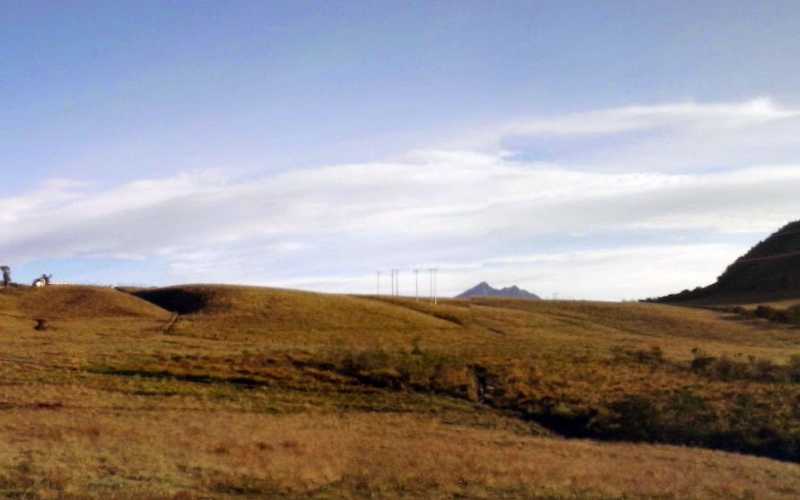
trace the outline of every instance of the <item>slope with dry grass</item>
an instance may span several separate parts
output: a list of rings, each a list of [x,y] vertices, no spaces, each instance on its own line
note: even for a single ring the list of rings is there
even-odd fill
[[[800,352],[795,330],[780,325],[737,320],[720,313],[655,305],[483,300],[447,301],[437,306],[413,300],[312,294],[282,290],[197,286],[135,291],[138,297],[114,290],[73,288],[0,292],[0,320],[3,348],[0,358],[0,437],[7,445],[0,454],[0,496],[191,497],[277,496],[358,497],[643,497],[792,498],[800,491],[800,467],[793,464],[693,448],[564,440],[559,435],[699,445],[790,458],[797,425],[798,386],[791,380],[791,355]],[[32,329],[36,318],[47,319],[51,328],[43,333]]]

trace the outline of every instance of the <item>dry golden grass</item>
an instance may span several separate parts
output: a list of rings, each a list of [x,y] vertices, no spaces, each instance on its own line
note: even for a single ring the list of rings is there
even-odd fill
[[[800,495],[800,465],[700,449],[638,444],[608,444],[562,439],[519,416],[560,418],[562,423],[589,413],[610,411],[610,404],[630,396],[670,395],[689,390],[704,397],[710,408],[724,416],[734,400],[746,396],[768,411],[776,428],[790,430],[800,425],[800,416],[791,412],[800,398],[797,385],[714,379],[687,369],[694,347],[714,355],[755,356],[783,363],[800,351],[798,332],[779,325],[739,321],[717,312],[655,305],[564,302],[446,301],[438,306],[407,299],[324,295],[254,288],[194,286],[180,289],[199,296],[203,307],[174,321],[172,314],[128,294],[112,290],[75,287],[0,292],[0,496],[37,497],[198,497],[273,496],[334,498],[373,497],[714,498],[793,498]],[[653,364],[624,356],[660,347],[664,359]],[[50,329],[41,333],[32,329],[36,318],[48,319]]]
[[[15,298],[16,308],[10,307],[9,301],[5,299],[6,309],[29,318],[74,319],[82,320],[109,317],[124,317],[166,319],[170,314],[162,309],[131,295],[108,288],[76,286],[53,286],[41,289],[12,289],[4,291],[4,299]]]
[[[0,414],[0,437],[6,445],[0,454],[0,492],[9,495],[32,495],[42,497],[166,497],[188,498],[240,496],[347,498],[359,497],[490,498],[500,497],[597,498],[657,497],[664,498],[789,498],[800,495],[800,468],[794,465],[731,454],[663,446],[611,444],[530,437],[506,432],[447,425],[432,419],[408,415],[345,415],[313,414],[274,416],[222,411],[209,413],[162,411],[145,426],[142,413],[64,410],[57,413],[26,409]]]

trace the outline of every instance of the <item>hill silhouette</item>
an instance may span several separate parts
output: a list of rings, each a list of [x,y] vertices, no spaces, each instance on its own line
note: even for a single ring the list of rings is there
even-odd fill
[[[463,299],[487,297],[513,298],[531,300],[540,300],[540,297],[534,294],[515,286],[498,289],[494,288],[484,281],[459,295],[455,298]]]
[[[673,303],[689,302],[704,303],[759,302],[795,298],[800,298],[800,220],[786,225],[765,240],[760,242],[726,268],[714,284],[655,299],[656,302]]]

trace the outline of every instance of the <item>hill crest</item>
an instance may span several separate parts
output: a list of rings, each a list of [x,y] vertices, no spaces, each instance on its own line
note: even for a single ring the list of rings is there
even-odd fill
[[[76,319],[118,317],[160,319],[166,319],[170,316],[169,312],[151,303],[124,292],[109,288],[74,285],[58,285],[40,289],[26,288],[3,290],[2,308],[8,312],[32,318],[36,317],[57,319]]]

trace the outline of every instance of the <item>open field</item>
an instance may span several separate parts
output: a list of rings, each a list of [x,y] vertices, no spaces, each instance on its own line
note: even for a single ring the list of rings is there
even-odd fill
[[[128,497],[195,498],[251,496],[342,498],[353,497],[730,498],[796,498],[800,492],[800,427],[800,362],[800,329],[720,312],[659,305],[498,300],[446,301],[438,306],[407,299],[326,295],[245,287],[193,286],[135,292],[142,298],[115,290],[73,287],[0,291],[0,440],[0,497]],[[35,319],[47,320],[48,330],[34,331]]]

